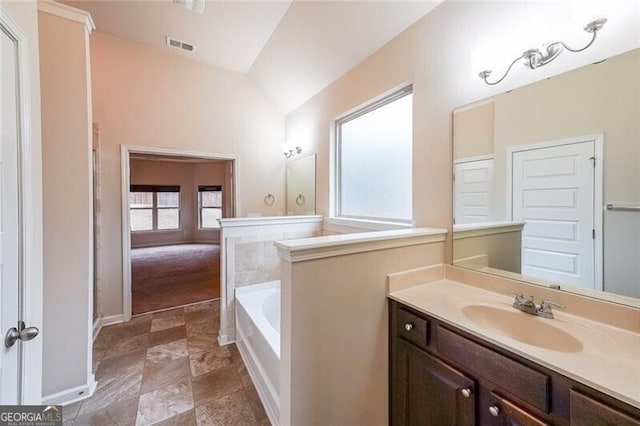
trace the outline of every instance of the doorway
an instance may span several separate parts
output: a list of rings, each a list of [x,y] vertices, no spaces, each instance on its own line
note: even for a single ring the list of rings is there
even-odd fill
[[[561,284],[566,284],[591,289],[602,289],[602,264],[594,260],[603,258],[599,255],[602,245],[602,136],[557,141],[539,145],[513,148],[509,153],[510,210],[512,220],[525,222],[522,238],[522,274]]]
[[[217,218],[235,216],[236,182],[234,174],[237,159],[228,157],[208,154],[139,148],[127,148],[123,154],[123,278],[125,301],[125,316],[171,309],[177,307],[220,298],[220,264],[219,243],[220,233]]]

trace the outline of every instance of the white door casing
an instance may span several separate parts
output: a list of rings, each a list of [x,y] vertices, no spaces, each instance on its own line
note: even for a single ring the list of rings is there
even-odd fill
[[[10,349],[4,346],[5,335],[9,328],[16,327],[20,318],[30,326],[42,327],[42,236],[40,140],[36,131],[39,121],[32,123],[31,108],[39,108],[39,104],[31,105],[39,97],[31,95],[32,80],[38,71],[29,65],[32,55],[28,42],[29,38],[16,22],[21,22],[28,26],[32,24],[22,12],[32,6],[24,4],[0,4],[0,65],[2,78],[0,85],[0,209],[1,221],[0,234],[0,321],[1,325],[0,362],[0,404],[40,404],[42,396],[42,336],[38,337],[26,344],[18,340]]]
[[[508,154],[510,176],[508,193],[511,199],[512,220],[525,222],[522,240],[522,274],[558,283],[591,289],[602,289],[602,256],[597,244],[601,244],[601,211],[602,207],[601,184],[601,165],[594,167],[602,161],[601,137],[584,137],[532,146],[512,148]]]
[[[131,153],[140,154],[167,155],[181,157],[190,157],[230,161],[231,165],[229,177],[233,176],[231,189],[232,193],[227,199],[231,199],[232,205],[230,211],[240,216],[239,205],[240,181],[238,172],[240,165],[240,160],[238,156],[234,155],[203,152],[146,146],[121,145],[121,192],[122,244],[122,259],[123,309],[122,315],[116,315],[109,318],[103,318],[102,322],[106,324],[130,321],[132,314],[131,267],[131,238],[129,204],[130,178],[130,157]],[[221,302],[225,297],[225,288],[221,286]],[[222,265],[224,259],[220,258]]]
[[[456,160],[454,167],[454,218],[455,224],[486,222],[491,221],[491,208],[493,189],[493,158],[490,157]]]

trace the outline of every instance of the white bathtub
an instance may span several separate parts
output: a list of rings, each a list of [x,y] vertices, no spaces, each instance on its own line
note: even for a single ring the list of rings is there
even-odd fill
[[[243,287],[235,289],[236,310],[236,343],[263,403],[268,416],[272,424],[278,424],[279,414],[280,340],[280,280]]]

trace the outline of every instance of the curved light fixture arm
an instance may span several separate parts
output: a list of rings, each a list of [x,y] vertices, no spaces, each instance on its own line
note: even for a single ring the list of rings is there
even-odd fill
[[[586,25],[584,31],[592,34],[592,38],[584,47],[577,49],[572,48],[562,41],[557,41],[546,45],[544,49],[529,49],[511,63],[503,75],[497,80],[493,82],[487,81],[493,71],[489,70],[485,70],[479,73],[479,77],[488,85],[495,85],[503,81],[509,73],[517,61],[524,59],[524,65],[531,69],[535,69],[551,62],[565,49],[573,53],[581,52],[589,48],[595,42],[599,29],[600,31],[607,21],[607,18],[603,18],[591,22]]]
[[[522,56],[520,56],[515,59],[509,66],[501,78],[494,82],[490,82],[486,79],[491,75],[492,71],[490,70],[486,70],[479,73],[479,77],[483,79],[487,85],[494,85],[498,84],[504,80],[509,73],[513,66],[521,59],[522,59]]]

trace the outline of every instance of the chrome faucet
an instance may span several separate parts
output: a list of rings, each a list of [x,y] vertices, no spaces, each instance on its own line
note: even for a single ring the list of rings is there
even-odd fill
[[[516,309],[526,313],[550,319],[554,318],[552,306],[560,308],[566,308],[566,305],[558,303],[545,299],[541,301],[539,306],[535,305],[534,298],[531,294],[528,298],[525,298],[524,293],[507,291],[507,294],[515,296],[515,299],[512,306]]]

